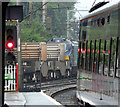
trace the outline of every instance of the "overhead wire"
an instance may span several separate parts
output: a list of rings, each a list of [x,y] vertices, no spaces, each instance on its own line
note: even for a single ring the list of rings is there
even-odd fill
[[[23,20],[27,18],[31,15],[35,13],[39,10],[48,10],[46,9],[42,9],[42,7],[46,5],[46,4],[50,2],[46,2],[46,3],[42,5],[42,6],[38,8],[34,11],[33,12],[29,12],[28,15],[25,16]],[[72,7],[63,7],[59,8],[59,9],[67,9],[65,8],[69,9]],[[58,9],[58,8],[48,8],[51,9]]]
[[[94,4],[95,4],[96,0],[94,0],[93,5],[92,3],[92,8]]]

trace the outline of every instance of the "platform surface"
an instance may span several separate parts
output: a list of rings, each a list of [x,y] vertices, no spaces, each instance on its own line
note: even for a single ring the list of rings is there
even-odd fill
[[[109,97],[105,95],[102,95],[102,100],[100,100],[101,95],[93,92],[79,91],[76,92],[77,98],[81,99],[85,102],[87,102],[91,105],[95,105],[97,107],[97,106],[100,107],[105,107],[103,106],[107,107],[112,106],[112,107],[116,107],[118,104],[118,98],[114,99],[113,97]]]
[[[25,105],[26,101],[26,100],[23,94],[18,92],[6,92],[5,95],[5,104],[10,105]]]
[[[23,94],[25,97],[26,101],[27,101],[25,105],[57,105],[59,106],[62,105],[55,100],[49,96],[48,96],[42,92],[29,92],[27,93],[23,93]]]
[[[30,107],[35,106],[42,107],[43,105],[47,106],[56,107],[61,107],[62,105],[58,102],[49,96],[42,92],[21,92],[23,93],[17,92],[6,92],[5,95],[5,104],[9,105],[11,107],[18,107],[16,106],[23,107]]]

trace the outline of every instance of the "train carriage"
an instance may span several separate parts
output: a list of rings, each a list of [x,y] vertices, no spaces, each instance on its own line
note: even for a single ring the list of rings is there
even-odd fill
[[[120,15],[120,2],[114,3],[115,2],[110,2],[100,8],[95,10],[95,11],[90,13],[86,16],[80,20],[80,25],[79,46],[78,64],[77,83],[77,90],[76,94],[78,101],[82,104],[86,106],[91,105],[96,105],[94,106],[101,105],[120,105],[118,99],[119,99],[119,95],[120,89],[119,90],[120,78],[120,58],[119,60],[120,54],[120,37],[119,33],[120,19],[119,21]]]

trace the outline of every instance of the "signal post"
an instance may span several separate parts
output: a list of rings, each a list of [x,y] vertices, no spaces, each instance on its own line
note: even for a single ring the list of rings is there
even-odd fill
[[[17,57],[18,61],[18,72],[19,70],[18,75],[19,75],[18,78],[19,82],[18,83],[19,90],[22,90],[23,88],[23,70],[21,68],[22,64],[21,63],[21,22],[20,24],[19,20],[17,20],[17,35],[18,41],[17,42],[18,48],[17,46],[18,55],[17,53],[18,59]],[[20,1],[22,0],[17,0],[16,5],[19,6],[20,5]]]
[[[4,73],[3,69],[4,71],[3,64],[3,56],[4,58],[2,43],[3,45],[3,39],[4,41],[2,34],[2,3],[0,0],[0,23],[1,21],[0,26],[0,107],[3,105],[4,100],[2,99],[4,99],[3,88],[3,71]]]

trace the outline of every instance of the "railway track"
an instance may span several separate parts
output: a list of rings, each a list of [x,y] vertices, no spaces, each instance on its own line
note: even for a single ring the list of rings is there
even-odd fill
[[[73,86],[74,85],[76,85],[76,79],[74,78],[65,78],[67,79],[55,80],[47,82],[41,82],[43,83],[38,82],[26,83],[25,82],[23,91],[38,91],[43,90],[45,92],[52,91],[52,93],[54,89],[55,91],[61,89]]]
[[[65,88],[55,92],[51,94],[52,99],[53,98],[64,106],[66,107],[71,106],[78,105],[76,97],[76,86],[70,86],[72,87]]]
[[[64,78],[66,79],[56,80],[51,81],[47,82],[41,82],[43,83],[38,82],[28,83],[23,84],[25,85],[24,92],[27,91],[27,92],[30,91],[35,91],[33,92],[37,91],[41,91],[40,90],[44,92],[46,94],[52,97],[62,104],[64,106],[77,105],[75,94],[76,90],[76,79],[74,78]]]

